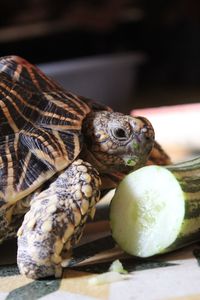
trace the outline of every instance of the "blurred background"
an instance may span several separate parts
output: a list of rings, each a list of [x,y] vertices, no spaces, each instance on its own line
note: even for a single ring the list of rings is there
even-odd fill
[[[68,89],[111,105],[117,110],[128,111],[132,108],[147,107],[194,102],[199,102],[200,96],[200,1],[196,0],[71,0],[0,0],[0,56],[14,54],[19,55],[39,65],[45,72],[59,81]]]

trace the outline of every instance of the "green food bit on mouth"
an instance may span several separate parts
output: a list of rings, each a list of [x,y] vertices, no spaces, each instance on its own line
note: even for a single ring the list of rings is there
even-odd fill
[[[132,144],[134,149],[138,149],[139,148],[139,144],[134,142]]]
[[[128,166],[133,166],[137,163],[132,159],[128,159],[126,163]]]

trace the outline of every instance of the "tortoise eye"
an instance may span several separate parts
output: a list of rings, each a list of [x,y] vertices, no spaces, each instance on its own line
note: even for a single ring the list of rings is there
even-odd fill
[[[121,140],[126,140],[128,138],[126,130],[122,128],[115,128],[113,131],[113,136],[118,139]]]

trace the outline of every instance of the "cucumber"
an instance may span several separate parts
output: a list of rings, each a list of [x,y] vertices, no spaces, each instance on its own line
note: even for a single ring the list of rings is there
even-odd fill
[[[111,201],[110,208],[110,223],[112,235],[114,239],[123,250],[132,255],[140,257],[147,257],[174,250],[200,240],[200,156],[199,158],[181,163],[170,165],[166,167],[153,165],[144,167],[127,175],[120,183]]]

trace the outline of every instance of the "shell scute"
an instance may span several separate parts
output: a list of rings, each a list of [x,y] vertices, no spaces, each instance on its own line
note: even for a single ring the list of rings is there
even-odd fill
[[[1,179],[0,188],[0,192],[1,206],[6,203],[12,203],[24,197],[33,191],[57,172],[68,166],[79,154],[81,148],[82,122],[86,115],[91,111],[91,107],[84,99],[65,91],[52,80],[43,74],[40,70],[23,59],[16,56],[0,57],[0,163],[0,175]]]

